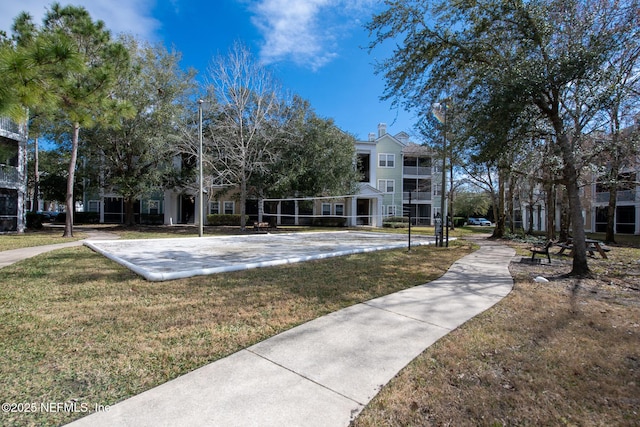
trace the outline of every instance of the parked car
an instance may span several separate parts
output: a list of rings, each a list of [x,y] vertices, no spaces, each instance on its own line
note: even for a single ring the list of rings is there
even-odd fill
[[[42,216],[44,220],[49,221],[54,221],[56,218],[58,214],[58,212],[56,211],[38,211],[37,214]]]
[[[485,218],[469,218],[468,223],[470,225],[490,226],[492,225],[491,221],[490,221]]]

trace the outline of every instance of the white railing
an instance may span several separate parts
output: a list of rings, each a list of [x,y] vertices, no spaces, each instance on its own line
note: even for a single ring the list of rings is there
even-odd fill
[[[617,194],[617,201],[633,201],[636,199],[634,190],[624,190],[622,191],[618,191]]]
[[[18,169],[15,167],[4,165],[0,165],[0,183],[5,184],[16,184],[20,182],[19,176]]]
[[[431,200],[432,197],[431,192],[415,192],[415,191],[410,193],[408,192],[403,192],[403,201],[407,201],[408,203],[409,198],[409,194],[411,194],[411,199],[412,201],[416,201]]]
[[[431,175],[431,167],[424,167],[408,166],[404,166],[403,169],[403,174],[405,175],[420,176],[427,176]]]
[[[0,131],[3,131],[9,133],[17,134],[21,136],[25,136],[25,131],[24,126],[20,126],[10,119],[6,117],[0,117]]]
[[[618,202],[627,201],[636,201],[636,190],[623,190],[617,192],[617,196],[616,198]],[[610,192],[597,192],[596,195],[596,202],[600,203],[609,202]]]

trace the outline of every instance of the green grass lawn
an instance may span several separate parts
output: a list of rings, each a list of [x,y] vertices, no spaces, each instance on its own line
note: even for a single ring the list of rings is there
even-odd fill
[[[41,230],[28,230],[24,233],[20,234],[6,234],[0,236],[0,251],[36,246],[46,245],[69,242],[83,239],[87,237],[85,233],[79,232],[74,233],[74,238],[62,238],[63,230],[59,228],[45,228]]]
[[[448,248],[418,247],[409,252],[402,250],[383,251],[282,266],[158,283],[145,281],[125,268],[82,246],[54,251],[3,268],[0,292],[0,355],[2,362],[0,385],[4,402],[68,402],[74,399],[89,406],[113,404],[311,319],[366,300],[430,281],[442,275],[455,260],[474,250],[469,243],[457,242]],[[2,425],[58,425],[83,415],[64,412],[51,413],[0,413]]]

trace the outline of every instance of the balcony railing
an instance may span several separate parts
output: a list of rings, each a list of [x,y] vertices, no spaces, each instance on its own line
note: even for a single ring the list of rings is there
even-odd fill
[[[431,167],[424,167],[408,166],[404,166],[403,169],[403,174],[405,175],[422,176],[427,176],[431,175]]]
[[[617,192],[617,202],[636,201],[636,191],[632,190],[623,190]],[[596,202],[600,203],[609,202],[610,192],[597,192],[596,195]]]
[[[431,200],[431,192],[417,192],[413,191],[412,193],[411,191],[411,200],[414,201],[420,201]],[[403,192],[403,200],[408,202],[409,198],[409,192]]]
[[[4,165],[0,165],[0,185],[10,185],[12,186],[20,183],[18,169],[15,167]]]
[[[0,133],[5,134],[9,133],[10,134],[15,134],[25,138],[26,134],[24,126],[19,125],[10,119],[6,117],[0,117]]]

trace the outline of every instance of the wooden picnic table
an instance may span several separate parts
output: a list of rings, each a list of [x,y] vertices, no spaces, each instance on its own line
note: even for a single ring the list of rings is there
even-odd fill
[[[611,249],[604,247],[600,241],[592,239],[585,239],[586,249],[591,256],[595,256],[596,251],[601,255],[603,259],[608,259],[606,252]],[[556,244],[561,248],[557,254],[559,255],[564,254],[565,250],[570,249],[568,256],[574,256],[573,238],[569,238],[566,242]]]

